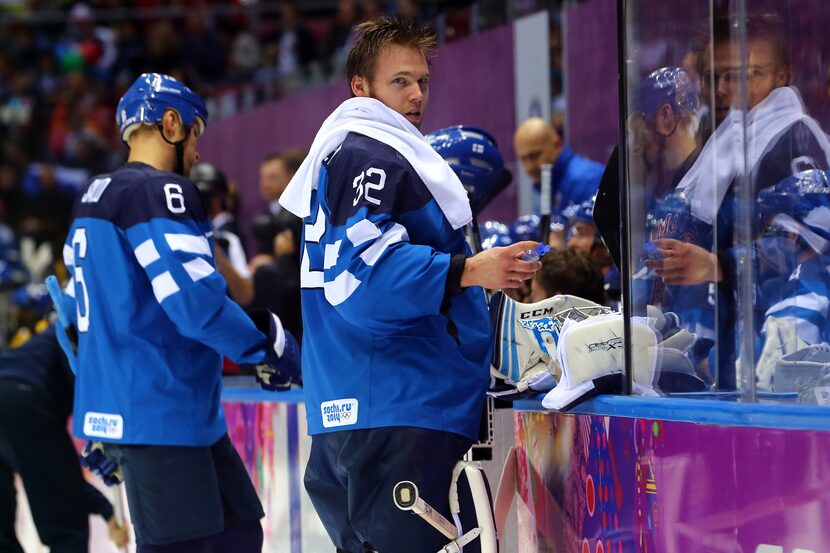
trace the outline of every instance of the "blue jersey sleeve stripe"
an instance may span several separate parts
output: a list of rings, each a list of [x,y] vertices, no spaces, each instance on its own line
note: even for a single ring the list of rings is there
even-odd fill
[[[142,268],[145,268],[152,263],[160,259],[160,255],[152,240],[153,239],[147,239],[134,249],[135,256]]]
[[[367,266],[373,266],[379,259],[389,246],[395,243],[403,241],[409,241],[408,233],[402,225],[396,223],[363,252],[359,256]]]
[[[210,275],[216,271],[213,266],[202,258],[196,258],[187,262],[183,263],[183,267],[192,280],[196,282]]]
[[[201,235],[165,233],[164,237],[172,250],[198,254],[212,257],[212,253],[207,238]]]
[[[169,271],[166,271],[152,279],[151,283],[154,294],[159,304],[161,304],[163,300],[180,291],[179,287],[176,283]]]

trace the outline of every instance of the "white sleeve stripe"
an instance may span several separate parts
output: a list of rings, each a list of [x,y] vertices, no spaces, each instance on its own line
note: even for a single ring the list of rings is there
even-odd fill
[[[64,263],[67,267],[74,266],[75,262],[74,257],[74,249],[67,244],[64,244],[63,249],[63,257]]]
[[[326,218],[321,204],[318,208],[318,213],[314,225],[308,224],[305,225],[305,234],[304,236],[305,242],[314,243],[318,243],[325,232],[326,226]]]
[[[74,277],[72,277],[68,282],[63,290],[66,295],[70,297],[75,298],[75,288]]]
[[[301,288],[323,288],[323,271],[311,271],[310,266],[308,248],[306,245],[301,262]]]
[[[350,227],[346,230],[347,237],[356,248],[365,242],[376,239],[382,235],[381,231],[370,220],[362,219],[354,225]]]
[[[797,307],[816,311],[822,313],[826,313],[830,304],[830,299],[824,296],[812,292],[810,293],[801,295],[785,299],[771,306],[766,313],[767,316],[771,315],[788,307]]]
[[[153,239],[147,239],[134,249],[134,253],[140,265],[144,268],[161,258],[160,256],[152,240]]]
[[[377,262],[380,257],[389,245],[402,241],[408,241],[408,235],[406,229],[402,225],[395,223],[391,229],[386,232],[362,253],[360,257],[367,265],[372,266]]]
[[[272,313],[271,316],[273,321],[275,325],[276,332],[276,336],[274,341],[273,348],[274,352],[280,357],[283,355],[285,347],[286,338],[284,329],[280,319],[276,315]]]
[[[193,281],[196,282],[212,274],[216,270],[207,261],[202,258],[195,258],[183,264],[184,268]]]
[[[356,277],[347,271],[345,271],[336,277],[334,281],[324,283],[324,293],[327,300],[333,307],[348,299],[361,283]]]
[[[336,265],[339,254],[340,248],[343,240],[338,240],[333,244],[325,244],[324,261],[324,269],[327,270]]]
[[[172,250],[198,254],[208,256],[212,256],[208,240],[204,236],[200,236],[188,234],[183,234],[165,233],[164,236],[168,244]]]
[[[151,283],[155,297],[160,304],[165,299],[180,290],[169,271],[165,271],[165,272],[152,279]]]

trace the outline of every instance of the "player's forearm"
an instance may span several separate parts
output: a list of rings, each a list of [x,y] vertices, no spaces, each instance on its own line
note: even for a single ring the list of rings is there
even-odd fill
[[[241,306],[246,307],[250,306],[253,301],[255,293],[253,283],[250,279],[243,277],[236,272],[230,264],[218,266],[219,272],[224,276],[228,286],[228,292],[231,298]]]

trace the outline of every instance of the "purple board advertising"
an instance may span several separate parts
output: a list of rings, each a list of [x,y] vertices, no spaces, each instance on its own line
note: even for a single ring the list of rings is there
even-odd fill
[[[830,536],[830,440],[827,432],[719,426],[636,418],[518,412],[514,415],[518,455],[519,553],[700,553],[816,553],[827,550]]]

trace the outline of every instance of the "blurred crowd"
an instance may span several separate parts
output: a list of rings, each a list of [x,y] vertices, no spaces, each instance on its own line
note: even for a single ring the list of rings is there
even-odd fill
[[[420,2],[416,0],[332,0],[310,4],[298,2],[220,2],[143,0],[126,8],[121,2],[104,0],[98,2],[0,3],[0,289],[12,292],[57,270],[73,197],[89,176],[114,169],[125,160],[126,150],[119,144],[115,127],[115,103],[136,76],[144,71],[164,72],[184,81],[207,98],[214,118],[342,77],[354,26],[372,16],[397,14],[433,22],[445,41],[465,36],[481,26],[502,23],[507,9],[503,4],[488,10],[485,3],[473,10],[467,1]],[[0,300],[0,334],[7,339],[22,324],[1,314],[28,298],[35,305],[42,290],[31,286],[13,302],[9,293]],[[525,10],[537,9],[539,2],[526,3]],[[234,190],[231,185],[228,205],[232,207]],[[252,261],[261,266],[260,256]]]

